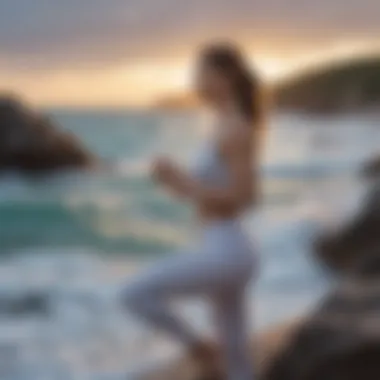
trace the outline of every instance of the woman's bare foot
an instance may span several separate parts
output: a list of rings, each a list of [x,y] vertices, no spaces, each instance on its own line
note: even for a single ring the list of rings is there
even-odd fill
[[[224,378],[223,373],[223,369],[221,353],[219,349],[216,344],[209,342],[200,342],[190,348],[190,354],[193,360],[200,366],[201,376],[201,380],[221,380]]]

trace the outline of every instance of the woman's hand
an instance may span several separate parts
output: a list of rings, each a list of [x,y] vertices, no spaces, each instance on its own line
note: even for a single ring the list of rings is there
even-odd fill
[[[151,174],[153,179],[173,192],[177,195],[181,197],[188,197],[193,188],[193,182],[189,176],[177,165],[172,161],[165,157],[158,157],[153,161],[152,170]]]
[[[178,169],[176,165],[169,159],[165,157],[157,157],[153,162],[151,174],[153,179],[160,183],[164,185],[169,185],[173,180],[176,176]]]

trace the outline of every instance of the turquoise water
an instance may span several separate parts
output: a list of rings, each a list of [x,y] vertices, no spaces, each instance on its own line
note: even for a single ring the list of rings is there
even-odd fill
[[[187,165],[208,132],[206,120],[199,115],[188,113],[175,113],[116,111],[50,111],[50,114],[65,128],[76,134],[88,148],[100,156],[105,162],[104,168],[92,173],[66,173],[43,179],[29,180],[10,174],[0,180],[0,297],[3,305],[31,292],[45,296],[49,314],[42,317],[26,313],[20,319],[10,315],[0,315],[0,349],[9,353],[7,379],[26,379],[57,378],[64,372],[64,379],[91,378],[109,373],[122,376],[136,365],[168,355],[173,347],[162,337],[138,324],[121,310],[115,298],[119,290],[133,274],[161,257],[173,253],[190,239],[194,226],[191,211],[187,205],[180,204],[155,187],[149,178],[149,163],[156,154],[165,153]],[[247,217],[247,229],[259,243],[262,264],[261,276],[257,289],[252,289],[250,301],[255,310],[254,327],[260,329],[306,311],[324,291],[327,278],[311,259],[310,242],[317,231],[332,227],[347,214],[353,213],[362,189],[353,174],[361,162],[375,153],[380,141],[379,118],[375,115],[315,119],[303,116],[281,114],[273,116],[268,133],[262,170],[264,195],[263,207]],[[205,307],[195,302],[180,308],[201,330],[209,331]],[[51,364],[45,364],[47,355]]]

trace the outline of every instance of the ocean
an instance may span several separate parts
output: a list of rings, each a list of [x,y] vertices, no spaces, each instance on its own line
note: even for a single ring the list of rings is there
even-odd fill
[[[91,173],[72,172],[36,179],[26,179],[10,173],[0,178],[0,376],[1,380],[109,379],[125,379],[134,372],[178,354],[180,349],[157,332],[148,329],[124,310],[118,301],[120,291],[136,273],[163,257],[176,254],[192,237],[195,227],[190,207],[172,199],[154,185],[149,178],[149,163],[156,154],[167,154],[185,165],[191,161],[208,130],[204,116],[192,112],[130,111],[48,110],[49,114],[64,128],[73,132],[92,151],[104,160],[104,167]],[[251,313],[252,330],[259,331],[303,314],[310,310],[324,293],[332,279],[312,258],[311,243],[316,234],[335,228],[354,214],[365,191],[365,187],[355,174],[360,165],[378,151],[380,140],[379,115],[350,115],[338,117],[314,117],[281,113],[272,116],[266,140],[262,170],[264,196],[262,207],[246,217],[247,229],[260,248],[261,274],[257,286],[252,286],[249,298]],[[179,304],[179,311],[202,332],[208,334],[214,329],[208,318],[208,307],[198,300],[191,300]]]

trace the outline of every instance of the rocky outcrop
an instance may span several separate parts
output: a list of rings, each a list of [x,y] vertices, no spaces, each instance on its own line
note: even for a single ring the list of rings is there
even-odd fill
[[[375,179],[380,177],[380,155],[376,155],[363,164],[360,174],[365,178],[370,179]]]
[[[376,183],[369,192],[361,211],[347,226],[340,231],[330,234],[326,234],[317,238],[314,246],[316,256],[324,265],[337,273],[343,274],[352,273],[357,275],[360,273],[364,276],[370,276],[373,271],[378,272],[380,261],[380,183]]]
[[[286,347],[272,361],[261,379],[268,380],[371,380],[380,379],[380,283],[378,279],[367,280],[363,278],[350,279],[347,283],[342,284],[327,298],[313,315],[309,317],[288,342]]]
[[[10,97],[0,97],[0,171],[9,170],[14,170],[24,172],[34,173],[65,169],[87,168],[94,164],[95,159],[71,133],[61,130],[53,121],[31,109],[18,100]]]
[[[270,363],[275,354],[285,347],[286,347],[290,337],[300,323],[300,321],[296,320],[260,333],[254,340],[251,345],[252,357],[255,362],[256,371],[260,374]],[[203,378],[196,364],[189,358],[185,357],[177,362],[164,364],[161,368],[155,368],[147,373],[143,373],[139,376],[136,376],[136,380],[190,380]]]
[[[376,185],[370,192],[362,210],[353,221],[337,233],[320,237],[315,244],[317,258],[334,273],[339,275],[337,285],[310,316],[304,322],[291,337],[284,348],[274,357],[262,378],[266,380],[375,380],[380,379],[380,232],[380,186]]]

